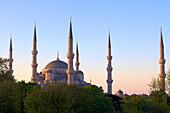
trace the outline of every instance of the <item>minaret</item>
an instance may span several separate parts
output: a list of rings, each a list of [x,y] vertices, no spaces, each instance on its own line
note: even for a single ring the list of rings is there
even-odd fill
[[[38,67],[37,60],[37,52],[38,54],[37,47],[37,43],[36,30],[36,24],[35,22],[34,31],[33,40],[33,44],[32,57],[32,79],[31,79],[34,83],[37,79],[37,65]]]
[[[162,31],[162,27],[161,29],[160,33],[161,31],[160,36],[160,57],[159,61],[160,67],[160,72],[159,76],[160,80],[160,87],[162,91],[165,91],[165,76],[166,78],[165,69],[165,64],[166,60],[164,58],[164,47],[163,40]]]
[[[10,37],[10,42],[9,53],[9,57],[8,61],[9,65],[9,70],[11,76],[13,73],[12,65],[13,61],[12,55],[13,51],[12,46],[12,33]]]
[[[109,31],[108,38],[108,56],[106,57],[108,61],[107,72],[108,77],[107,81],[108,87],[108,94],[112,94],[112,81],[113,83],[112,76],[112,72],[111,59],[112,59],[111,52],[111,46],[110,37],[110,33]]]
[[[75,72],[73,68],[73,60],[74,56],[73,51],[73,41],[72,26],[72,22],[70,17],[70,26],[68,36],[68,52],[66,56],[67,56],[68,62],[68,68],[66,72],[67,74],[67,80],[68,78],[67,82],[68,84],[73,83],[74,83],[73,78],[75,74]]]
[[[76,48],[76,61],[75,65],[76,67],[76,71],[79,71],[79,64],[80,66],[79,59],[79,52],[78,47],[78,43],[77,41]]]

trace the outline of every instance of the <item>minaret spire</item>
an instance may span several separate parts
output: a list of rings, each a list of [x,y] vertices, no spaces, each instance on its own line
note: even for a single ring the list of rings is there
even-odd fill
[[[70,16],[70,24],[68,38],[68,51],[67,55],[68,63],[68,68],[66,72],[68,77],[67,83],[70,84],[70,83],[74,83],[73,77],[74,79],[75,72],[73,68],[73,60],[74,56],[73,51],[73,41],[72,26],[72,21]]]
[[[166,60],[164,58],[164,49],[163,38],[162,33],[162,29],[161,27],[160,36],[160,57],[159,61],[160,67],[160,72],[159,76],[161,88],[162,91],[165,91],[165,76],[166,78],[165,69],[165,64]]]
[[[108,94],[112,94],[112,81],[113,83],[112,76],[112,71],[111,58],[112,60],[111,51],[111,47],[110,36],[110,32],[109,30],[108,39],[108,56],[106,57],[108,61],[107,72],[108,80],[107,78],[108,90]]]
[[[30,79],[34,82],[36,82],[38,78],[37,75],[37,65],[38,67],[37,60],[37,52],[38,54],[37,47],[37,42],[36,29],[36,21],[35,23],[34,29],[33,40],[33,44],[32,57],[32,79]]]
[[[13,51],[12,46],[12,33],[10,36],[10,40],[9,53],[9,61],[8,59],[9,63],[8,61],[9,65],[9,70],[11,77],[13,73],[12,65],[13,61],[12,55]]]
[[[75,65],[76,67],[76,71],[79,71],[79,64],[80,66],[79,59],[79,52],[78,47],[78,43],[77,41],[76,48],[76,61]]]
[[[57,51],[57,59],[55,60],[60,60],[59,57],[59,51]]]

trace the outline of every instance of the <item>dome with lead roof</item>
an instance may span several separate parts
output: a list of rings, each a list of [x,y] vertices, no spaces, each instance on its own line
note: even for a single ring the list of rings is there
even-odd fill
[[[56,61],[53,61],[46,65],[45,69],[67,69],[67,63],[64,62],[59,60],[54,60]]]

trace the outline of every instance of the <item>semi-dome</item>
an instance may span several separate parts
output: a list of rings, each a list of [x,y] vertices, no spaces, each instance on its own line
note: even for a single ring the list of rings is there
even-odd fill
[[[64,62],[59,60],[54,60],[56,61],[53,61],[46,65],[45,69],[67,69],[67,63]]]

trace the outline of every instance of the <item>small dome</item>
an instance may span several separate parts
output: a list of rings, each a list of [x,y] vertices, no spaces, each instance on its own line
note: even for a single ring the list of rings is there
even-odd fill
[[[123,95],[123,91],[121,90],[120,90],[116,93],[118,96]]]
[[[124,96],[129,96],[129,95],[125,93]]]
[[[64,62],[59,60],[54,60],[56,61],[53,61],[46,65],[45,69],[67,69],[67,63]]]

